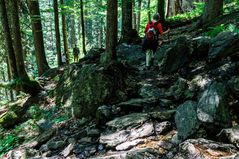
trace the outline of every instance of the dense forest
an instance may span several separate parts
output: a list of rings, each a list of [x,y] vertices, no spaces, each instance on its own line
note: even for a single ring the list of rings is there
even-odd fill
[[[239,0],[58,0],[0,0],[0,78],[0,158],[17,159],[31,158],[36,159],[88,158],[103,159],[117,158],[158,159],[182,159],[186,158],[207,159],[239,158],[239,17]],[[151,68],[147,61],[150,49],[145,52],[142,45],[151,46],[149,35],[146,25],[151,29],[159,25],[161,30],[153,36],[157,51],[152,51]],[[158,21],[154,23],[158,16]]]

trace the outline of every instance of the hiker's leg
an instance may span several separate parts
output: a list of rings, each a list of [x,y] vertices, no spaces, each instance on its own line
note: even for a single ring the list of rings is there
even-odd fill
[[[154,54],[153,50],[150,50],[150,66],[153,66],[154,64]]]
[[[151,50],[147,50],[146,53],[146,67],[150,67],[150,65],[151,57],[150,59]]]
[[[142,51],[145,52],[147,51],[148,47],[148,43],[146,38],[145,36],[142,44]]]

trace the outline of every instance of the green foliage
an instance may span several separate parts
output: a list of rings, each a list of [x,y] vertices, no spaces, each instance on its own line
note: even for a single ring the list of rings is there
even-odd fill
[[[42,115],[42,111],[39,106],[40,105],[34,105],[32,106],[28,109],[27,114],[29,114],[29,116],[33,119],[40,119]]]
[[[219,25],[215,27],[211,27],[207,28],[211,31],[206,32],[205,35],[211,37],[215,37],[216,36],[221,32],[226,30],[225,24],[220,24],[222,25]]]
[[[227,31],[238,33],[239,33],[239,29],[236,25],[232,24],[226,24],[228,25],[222,24],[219,25],[215,27],[211,27],[207,28],[210,30],[204,34],[207,36],[212,37],[213,37],[217,36],[220,32]]]
[[[230,3],[225,3],[224,8],[224,13],[230,13],[235,11],[239,9],[239,0],[231,0]]]
[[[192,19],[196,17],[198,17],[202,14],[204,9],[205,3],[199,2],[194,2],[195,8],[195,9],[190,12],[186,12],[181,14],[178,14],[174,16],[168,18],[168,20],[173,20],[171,21],[185,19],[187,20],[188,19]]]
[[[18,145],[19,143],[19,137],[13,134],[8,134],[6,137],[0,136],[0,156],[1,156]]]

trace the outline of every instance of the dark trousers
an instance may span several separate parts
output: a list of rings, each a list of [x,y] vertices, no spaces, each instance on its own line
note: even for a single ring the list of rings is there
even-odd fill
[[[142,46],[142,51],[145,52],[147,51],[145,50],[152,50],[154,54],[156,52],[158,45],[158,44],[157,40],[153,41],[154,42],[149,42],[145,36],[144,39]]]

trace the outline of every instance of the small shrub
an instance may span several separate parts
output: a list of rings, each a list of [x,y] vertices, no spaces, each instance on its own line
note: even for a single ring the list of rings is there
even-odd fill
[[[0,156],[1,156],[18,145],[19,145],[19,140],[18,136],[17,136],[10,134],[5,137],[0,136]]]

